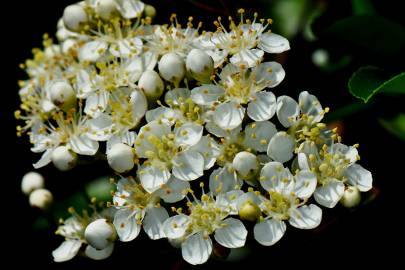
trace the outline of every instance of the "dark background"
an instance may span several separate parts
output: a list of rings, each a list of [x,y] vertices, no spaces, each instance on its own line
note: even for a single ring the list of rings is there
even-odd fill
[[[380,117],[392,117],[404,109],[404,99],[379,96],[376,102],[368,108],[342,118],[338,124],[343,135],[343,142],[347,144],[360,143],[361,165],[373,172],[376,199],[352,211],[339,206],[334,209],[325,209],[323,222],[318,229],[310,231],[298,231],[289,226],[285,237],[273,247],[260,247],[251,240],[253,253],[246,259],[236,263],[226,263],[222,261],[212,261],[195,269],[222,269],[260,265],[269,269],[275,266],[309,268],[368,266],[383,262],[386,266],[393,265],[403,254],[403,235],[404,227],[401,221],[404,214],[404,142],[388,133],[376,120]],[[6,236],[3,245],[6,251],[1,253],[3,264],[10,263],[14,266],[27,265],[41,269],[111,269],[115,267],[139,269],[141,265],[158,269],[187,269],[191,267],[182,261],[180,251],[172,249],[165,241],[149,241],[144,235],[130,243],[117,243],[115,252],[108,260],[98,262],[79,257],[69,262],[61,264],[53,263],[51,253],[64,239],[54,235],[55,226],[48,229],[33,229],[40,213],[29,207],[27,197],[20,192],[20,182],[23,175],[32,169],[31,164],[40,157],[31,153],[27,137],[19,138],[15,136],[15,121],[12,114],[19,106],[17,80],[25,78],[25,74],[17,66],[31,56],[30,49],[41,46],[43,32],[54,33],[57,21],[66,5],[75,2],[66,0],[50,1],[39,0],[34,1],[8,1],[2,4],[1,41],[1,118],[2,128],[2,188],[4,196],[2,214],[2,236]],[[322,104],[330,107],[332,111],[357,101],[347,90],[347,82],[353,72],[365,64],[384,65],[393,70],[403,70],[403,58],[391,59],[381,59],[369,52],[365,52],[320,36],[318,41],[309,43],[298,34],[290,43],[292,50],[277,59],[283,64],[287,74],[285,81],[273,91],[277,95],[283,93],[296,97],[300,91],[307,90],[318,96]],[[264,1],[230,0],[218,1],[156,0],[146,2],[154,5],[158,11],[156,23],[166,23],[171,13],[176,12],[180,21],[185,22],[188,16],[193,15],[196,21],[202,20],[206,29],[218,15],[233,15],[239,7],[245,7],[249,15],[258,10],[261,15]],[[56,200],[64,200],[87,179],[92,179],[107,172],[101,167],[90,167],[62,174],[50,166],[39,171],[45,176],[47,188],[53,192]],[[334,58],[338,59],[350,51],[354,55],[351,64],[345,68],[331,73],[321,71],[311,63],[311,53],[318,47],[328,48]],[[336,20],[351,15],[350,1],[320,1],[327,6],[326,12],[313,27],[321,32],[322,28]],[[401,23],[399,1],[373,1],[379,14]]]

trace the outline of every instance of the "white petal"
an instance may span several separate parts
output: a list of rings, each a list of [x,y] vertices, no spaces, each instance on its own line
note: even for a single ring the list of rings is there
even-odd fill
[[[286,96],[280,96],[277,100],[277,116],[280,122],[283,126],[287,128],[294,124],[300,112],[300,111],[299,107],[296,101],[290,97]]]
[[[185,242],[183,242],[181,246],[182,250],[182,255],[185,261],[193,265],[202,264],[206,262],[211,254],[212,250],[212,242],[209,237],[205,238],[201,233],[196,233],[196,234],[189,236]]]
[[[236,189],[237,186],[241,186],[242,182],[242,180],[238,178],[238,177],[235,171],[227,167],[223,167],[225,168],[219,168],[213,171],[210,176],[209,181],[209,185],[210,191],[214,194],[223,193]]]
[[[141,39],[137,37],[134,38],[118,40],[118,41],[110,46],[110,53],[116,57],[127,58],[132,56],[137,55],[141,52],[143,44]]]
[[[147,140],[151,137],[160,138],[170,133],[171,131],[171,126],[167,123],[165,123],[157,121],[152,121],[141,128],[137,137],[135,141],[135,149],[138,156],[142,158],[147,158],[146,151],[157,151],[157,150],[154,145]]]
[[[187,190],[191,186],[188,182],[180,180],[176,178],[172,175],[168,182],[167,181],[166,186],[156,191],[158,196],[159,196],[167,203],[174,203],[180,201],[185,198],[183,191]]]
[[[184,124],[178,128],[175,129],[175,138],[174,143],[178,146],[192,146],[198,143],[201,139],[203,132],[203,126],[200,125],[192,122],[189,122]]]
[[[239,196],[238,196],[236,204],[238,211],[248,202],[252,203],[250,204],[258,205],[258,206],[262,203],[262,199],[258,195],[253,192],[249,192],[251,191],[244,193]]]
[[[294,191],[298,198],[305,199],[310,197],[314,192],[316,188],[317,184],[317,178],[315,174],[309,170],[303,170],[298,172],[295,176],[295,186]]]
[[[270,141],[273,136],[278,132],[274,124],[268,121],[263,121],[261,122],[254,122],[246,125],[245,130],[245,137],[244,142],[245,146],[249,147],[257,151],[262,152],[266,152]]]
[[[96,117],[101,114],[100,113],[104,112],[107,106],[109,98],[109,95],[107,91],[100,91],[92,93],[87,97],[85,106],[84,111],[86,114],[92,117]]]
[[[207,123],[206,123],[205,127],[208,132],[218,137],[226,137],[231,138],[229,137],[234,137],[233,135],[239,134],[242,128],[242,124],[237,127],[231,130],[225,130],[221,128],[216,124],[213,122],[209,122]]]
[[[115,214],[113,224],[116,230],[120,240],[123,242],[126,242],[131,241],[137,237],[140,231],[141,226],[137,223],[140,214],[140,210],[135,210],[135,211],[128,209],[119,209]]]
[[[334,179],[330,179],[330,181],[324,185],[317,188],[314,194],[314,197],[316,201],[317,202],[321,205],[329,208],[333,208],[339,201],[343,195],[344,193],[344,184],[340,181]]]
[[[142,13],[145,7],[145,5],[143,2],[135,0],[116,0],[116,1],[118,5],[118,10],[125,19],[131,19],[139,17]]]
[[[292,175],[288,168],[284,168],[282,164],[278,162],[269,162],[262,168],[260,178],[260,182],[263,188],[268,191],[275,191],[282,194],[287,194],[289,195],[292,190],[294,186],[293,176]]]
[[[265,33],[260,36],[258,47],[262,49],[268,53],[281,53],[290,49],[289,41],[285,38],[279,35],[272,33]]]
[[[299,208],[294,210],[292,214],[290,216],[289,223],[294,227],[301,229],[312,229],[317,227],[320,223],[322,219],[322,210],[317,206],[313,204],[309,205],[310,206],[305,205]]]
[[[146,120],[148,123],[153,121],[160,120],[167,122],[169,125],[173,125],[174,124],[176,119],[177,119],[176,113],[173,109],[165,107],[157,107],[157,108],[147,111],[145,116]]]
[[[176,88],[166,92],[164,99],[166,103],[166,104],[179,106],[180,105],[186,101],[190,96],[191,95],[191,91],[189,89],[185,88]]]
[[[264,53],[262,50],[258,49],[244,49],[234,55],[230,58],[230,62],[233,64],[238,65],[236,64],[246,63],[249,67],[253,67],[258,65],[263,57]]]
[[[245,193],[241,190],[232,190],[225,193],[221,193],[216,196],[216,201],[215,203],[217,207],[219,207],[225,211],[229,213],[229,215],[237,215],[238,213],[238,208],[239,200]]]
[[[284,222],[271,218],[273,219],[268,219],[259,223],[257,223],[254,227],[254,238],[261,244],[265,246],[269,246],[273,245],[280,240],[283,236],[286,230],[286,226]]]
[[[54,149],[53,148],[51,149],[47,149],[42,155],[39,161],[32,165],[36,169],[38,169],[47,165],[51,162],[51,159],[52,153]]]
[[[189,224],[191,222],[189,217],[183,214],[179,214],[181,215],[176,215],[167,219],[163,224],[163,230],[165,234],[166,237],[170,239],[175,239],[183,237],[185,234]]]
[[[357,187],[361,192],[365,192],[370,190],[372,187],[372,176],[371,172],[365,169],[361,166],[357,164],[354,164],[347,168],[344,174],[347,177],[350,184]]]
[[[255,79],[256,87],[256,91],[260,91],[268,87],[272,88],[277,86],[278,85],[284,80],[285,76],[285,71],[282,66],[282,65],[276,62],[272,61],[273,62],[266,62],[262,63],[253,70],[253,75]]]
[[[63,242],[62,243],[59,247],[52,252],[53,257],[55,262],[62,262],[67,261],[75,257],[79,250],[82,244],[83,243],[79,240],[74,239],[72,240],[67,240]]]
[[[88,120],[87,124],[88,122],[89,131],[86,135],[91,139],[97,141],[107,141],[111,136],[112,130],[112,121],[111,117],[107,114],[101,114],[96,118]]]
[[[70,139],[69,144],[73,151],[78,154],[91,156],[95,154],[98,150],[99,146],[98,142],[91,139],[86,135],[81,135],[79,136],[75,136]]]
[[[334,143],[330,148],[330,153],[340,153],[344,155],[346,159],[347,159],[352,163],[356,162],[358,158],[358,152],[356,147],[350,146],[345,145],[341,143]]]
[[[297,160],[298,165],[299,169],[305,170],[309,170],[310,169],[307,156],[305,155],[307,154],[302,153],[298,153]]]
[[[300,93],[299,98],[299,105],[302,112],[303,113],[309,116],[312,116],[313,118],[312,122],[316,123],[321,121],[324,115],[322,108],[322,107],[319,101],[314,95],[310,95],[307,91],[304,91]]]
[[[250,118],[256,121],[263,121],[268,120],[272,118],[276,111],[276,98],[274,94],[270,92],[269,92],[262,91],[257,93],[253,101],[252,101],[248,104],[247,113]]]
[[[295,143],[294,138],[287,134],[286,132],[282,131],[283,132],[279,132],[272,137],[270,141],[268,146],[267,151],[268,156],[272,158],[272,159],[283,163],[288,161],[293,157],[293,153],[295,148]]]
[[[85,252],[86,256],[94,260],[102,260],[108,258],[112,253],[114,249],[114,243],[110,243],[105,249],[99,250],[96,249],[89,245],[86,248]]]
[[[126,132],[120,135],[113,135],[107,142],[107,153],[112,147],[112,146],[118,143],[123,143],[128,145],[129,146],[133,146],[136,138],[136,133],[132,131],[128,132]]]
[[[151,239],[154,240],[159,239],[165,237],[162,226],[164,221],[169,218],[169,216],[165,208],[161,207],[151,207],[146,210],[145,218],[144,218],[143,222],[143,226],[144,230]]]
[[[188,150],[177,155],[173,160],[173,165],[172,172],[174,176],[181,180],[188,181],[195,180],[203,175],[204,165],[204,159],[202,155],[196,151]]]
[[[226,218],[221,224],[225,226],[215,230],[215,233],[214,237],[217,242],[221,245],[228,248],[236,248],[243,247],[245,244],[247,234],[247,230],[241,221],[237,219],[233,218]]]
[[[197,87],[191,90],[191,98],[196,104],[201,105],[210,106],[214,103],[218,101],[220,97],[222,97],[225,93],[224,89],[220,87],[213,85],[202,85],[204,86]]]
[[[96,89],[93,89],[92,81],[91,81],[89,73],[85,70],[81,69],[82,70],[79,70],[76,76],[76,84],[77,94],[78,98],[85,98]]]
[[[209,169],[216,164],[215,163],[215,162],[220,153],[220,149],[219,146],[216,141],[209,136],[203,136],[199,142],[191,147],[190,146],[190,150],[196,151],[200,153],[203,156],[204,160],[204,170],[208,170]]]
[[[227,129],[233,129],[237,127],[241,124],[244,117],[245,111],[245,109],[238,104],[234,102],[226,102],[228,103],[223,103],[216,107],[216,108],[213,115],[213,119],[215,123],[216,124],[221,128],[226,130]]]
[[[86,61],[95,62],[101,58],[107,50],[108,46],[107,42],[100,40],[95,40],[87,43],[82,47],[79,50],[79,57],[80,61]]]
[[[134,120],[139,121],[145,114],[147,110],[148,103],[146,98],[142,91],[136,90],[132,92],[130,96],[130,101],[132,105],[132,116]]]
[[[159,189],[164,184],[166,184],[170,177],[170,171],[165,168],[159,168],[155,166],[150,165],[146,165],[144,164],[139,168],[138,173],[142,187],[147,191],[151,193]]]

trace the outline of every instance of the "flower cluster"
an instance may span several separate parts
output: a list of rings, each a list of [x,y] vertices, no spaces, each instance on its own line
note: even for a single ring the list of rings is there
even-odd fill
[[[21,109],[14,114],[24,124],[17,127],[17,135],[27,133],[33,146],[31,151],[43,154],[33,167],[40,168],[51,163],[62,171],[74,168],[82,156],[104,157],[109,166],[119,175],[112,201],[106,210],[82,217],[75,213],[56,231],[67,239],[53,253],[55,261],[65,261],[75,257],[82,245],[86,245],[84,255],[94,259],[104,259],[113,252],[114,241],[133,241],[143,229],[151,240],[166,238],[174,245],[181,247],[183,258],[191,264],[201,264],[207,261],[213,250],[213,240],[227,248],[238,248],[244,246],[248,233],[243,222],[254,222],[253,236],[261,245],[270,246],[280,240],[286,229],[286,221],[295,228],[308,229],[318,227],[322,218],[322,210],[314,202],[329,208],[334,207],[343,197],[367,191],[372,187],[372,174],[356,163],[359,158],[356,146],[344,146],[335,130],[331,130],[321,121],[329,108],[323,108],[317,98],[305,91],[300,94],[297,101],[289,96],[273,94],[271,90],[283,81],[286,72],[279,63],[267,60],[271,54],[281,53],[290,49],[288,40],[270,31],[271,20],[259,19],[257,14],[248,20],[241,9],[239,22],[229,19],[229,27],[219,18],[215,23],[216,32],[203,31],[200,23],[195,27],[191,16],[184,28],[173,14],[168,25],[153,25],[154,8],[136,0],[86,0],[67,7],[58,25],[56,44],[47,34],[44,38],[44,49],[35,49],[33,58],[23,65],[30,78],[20,82]]]

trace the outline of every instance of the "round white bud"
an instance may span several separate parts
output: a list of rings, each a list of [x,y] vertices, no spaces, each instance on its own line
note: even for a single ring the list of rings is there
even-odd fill
[[[156,8],[155,10],[154,6],[150,5],[145,5],[144,12],[145,12],[145,16],[152,18],[154,18],[156,15]]]
[[[49,190],[45,189],[36,189],[30,194],[29,198],[29,202],[31,206],[31,207],[35,207],[40,209],[45,210],[51,205],[53,201],[53,197],[51,192]]]
[[[107,20],[111,18],[116,11],[117,9],[117,5],[115,1],[113,0],[98,0],[96,3],[95,11],[101,18]]]
[[[175,53],[168,53],[164,55],[163,55],[159,62],[158,67],[160,75],[167,81],[168,81],[172,82],[176,84],[180,82],[184,77],[186,72],[185,71],[185,66],[184,61],[182,57]]]
[[[121,143],[116,143],[118,144],[113,145],[109,151],[107,153],[107,159],[110,166],[113,169],[117,172],[122,173],[126,172],[130,170],[134,167],[134,158],[135,158],[133,149],[129,146],[125,144]]]
[[[57,106],[63,110],[66,111],[76,106],[76,95],[72,87],[68,82],[64,81],[57,81],[52,84],[50,88],[50,97],[52,102]]]
[[[358,188],[353,186],[348,186],[350,187],[347,187],[340,201],[343,206],[347,208],[351,208],[356,206],[360,203],[361,199],[361,195],[359,190]]]
[[[244,152],[240,152],[234,157],[233,162],[233,167],[240,176],[244,179],[249,179],[255,175],[258,172],[259,168],[259,163],[257,158],[256,155],[246,151],[242,151]]]
[[[21,186],[22,192],[27,195],[29,195],[32,191],[43,188],[44,186],[44,179],[42,175],[36,172],[28,172],[23,176]]]
[[[53,150],[51,157],[51,159],[53,163],[56,168],[62,171],[66,171],[71,169],[75,167],[78,159],[77,154],[70,150],[65,146],[60,146]]]
[[[74,5],[70,5],[65,8],[63,15],[63,21],[66,28],[71,31],[78,32],[81,30],[82,24],[86,23],[88,20],[88,16],[85,10],[82,6],[75,4]]]
[[[140,78],[138,84],[139,88],[142,90],[149,101],[154,101],[158,99],[163,94],[164,88],[164,84],[158,73],[152,70],[148,70],[144,72],[143,73]]]
[[[329,62],[329,55],[328,51],[327,51],[323,49],[318,49],[314,51],[312,55],[312,61],[314,64],[315,65],[319,67],[325,67]]]
[[[193,78],[201,82],[202,82],[206,83],[210,81],[210,78],[213,73],[214,67],[214,62],[212,58],[202,50],[198,49],[194,49],[189,52],[189,53],[186,59],[186,66],[187,70]]]
[[[97,250],[101,250],[107,248],[111,242],[115,240],[117,235],[115,229],[112,224],[105,219],[97,219],[89,224],[86,228],[84,234],[87,243]]]

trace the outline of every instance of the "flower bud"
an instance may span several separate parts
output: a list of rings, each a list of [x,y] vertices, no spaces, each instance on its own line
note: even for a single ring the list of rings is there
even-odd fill
[[[75,4],[74,5],[70,5],[65,8],[63,15],[63,21],[66,28],[71,31],[78,32],[80,31],[82,26],[80,26],[88,21],[88,16],[82,6]]]
[[[154,18],[156,15],[156,9],[151,5],[145,5],[145,10],[144,8],[145,16],[152,18]]]
[[[107,152],[107,159],[110,166],[113,169],[117,172],[122,173],[131,170],[134,166],[134,158],[135,158],[133,150],[131,147],[125,144],[121,143],[116,143],[118,144],[113,145],[111,149]]]
[[[240,152],[234,157],[233,162],[233,167],[241,177],[242,178],[246,180],[250,179],[254,176],[255,176],[259,169],[259,163],[257,158],[256,155],[246,151],[242,151],[244,152]]]
[[[45,189],[36,189],[30,194],[29,198],[29,202],[31,206],[31,207],[35,207],[41,209],[41,210],[45,210],[49,208],[53,201],[53,197],[51,192],[49,190]]]
[[[143,73],[139,80],[138,84],[139,88],[143,91],[148,100],[152,102],[158,99],[163,94],[164,88],[164,84],[158,73],[152,70],[148,70],[144,72]]]
[[[329,52],[323,49],[318,49],[314,51],[312,55],[312,63],[318,67],[324,67],[328,65],[329,61]]]
[[[115,1],[113,0],[98,0],[96,3],[95,11],[101,18],[107,20],[111,18],[116,11],[117,9],[117,5]]]
[[[32,191],[43,188],[44,186],[44,179],[42,175],[36,172],[29,172],[23,176],[21,186],[22,192],[27,195],[29,195]]]
[[[212,58],[202,50],[198,49],[194,49],[192,50],[191,50],[186,59],[186,66],[187,70],[193,78],[201,82],[202,82],[206,83],[210,81],[210,78],[213,73],[214,67],[214,62]]]
[[[240,207],[239,211],[239,215],[242,220],[246,220],[254,222],[255,221],[260,217],[261,213],[261,211],[257,204],[254,203],[249,200],[248,200]]]
[[[108,247],[111,242],[115,241],[117,235],[115,229],[112,224],[105,219],[97,219],[89,224],[85,229],[84,236],[88,244],[94,248],[98,250],[102,250]]]
[[[351,208],[356,206],[360,203],[361,199],[361,195],[360,192],[357,187],[352,186],[348,186],[350,187],[347,187],[340,201],[343,206],[347,208]]]
[[[60,146],[53,150],[51,157],[51,159],[53,163],[56,168],[62,171],[66,171],[71,169],[75,167],[77,163],[77,158],[78,160],[77,154],[70,150],[65,146]]]
[[[177,84],[182,80],[185,75],[185,69],[184,60],[178,54],[174,53],[168,53],[164,55],[163,55],[159,62],[158,67],[160,75],[167,81],[173,82],[173,83]]]
[[[50,97],[52,102],[57,106],[63,110],[66,111],[76,106],[76,95],[72,87],[68,82],[64,81],[57,81],[52,84],[50,88]]]

